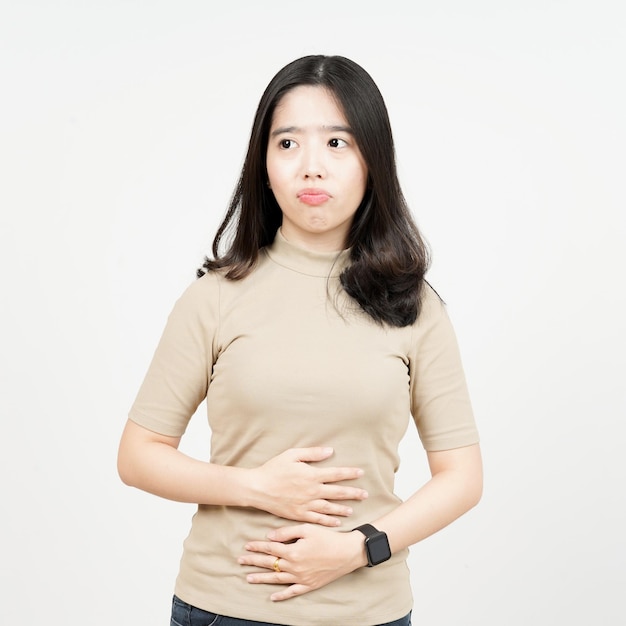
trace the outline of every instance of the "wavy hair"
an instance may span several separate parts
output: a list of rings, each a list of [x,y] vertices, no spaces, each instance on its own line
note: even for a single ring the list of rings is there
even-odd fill
[[[207,272],[224,268],[227,279],[238,280],[248,275],[255,265],[261,248],[271,244],[282,221],[282,212],[272,192],[267,185],[266,153],[274,110],[286,93],[301,85],[324,87],[332,93],[345,115],[368,170],[367,189],[349,230],[347,245],[351,249],[350,263],[340,276],[341,286],[372,319],[379,323],[402,327],[412,324],[418,317],[421,307],[421,295],[430,259],[428,248],[409,210],[398,181],[392,132],[387,110],[381,93],[371,77],[361,66],[342,56],[311,55],[293,61],[280,70],[269,83],[258,105],[242,170],[225,216],[215,235],[212,247],[213,259],[205,258],[203,265],[197,272],[198,278]]]

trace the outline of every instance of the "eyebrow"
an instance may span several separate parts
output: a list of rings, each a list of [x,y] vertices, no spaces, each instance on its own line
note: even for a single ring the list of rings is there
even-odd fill
[[[288,126],[284,127],[280,127],[271,132],[271,138],[282,134],[296,134],[304,132],[303,128],[295,126]],[[344,132],[352,135],[353,133],[351,128],[347,126],[341,125],[325,125],[320,127],[320,130],[334,132]]]

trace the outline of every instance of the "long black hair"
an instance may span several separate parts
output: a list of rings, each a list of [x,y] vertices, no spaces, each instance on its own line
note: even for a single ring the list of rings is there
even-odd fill
[[[348,236],[347,246],[351,248],[350,263],[340,276],[342,287],[374,321],[398,327],[411,325],[419,316],[424,277],[429,265],[429,252],[407,205],[398,180],[393,139],[388,113],[380,91],[371,77],[361,66],[342,56],[311,55],[295,60],[280,70],[270,82],[262,96],[256,111],[245,161],[227,212],[217,231],[212,247],[213,259],[207,257],[197,273],[199,278],[208,271],[224,268],[228,279],[235,280],[245,277],[254,268],[261,247],[271,244],[282,221],[282,211],[267,184],[266,153],[274,109],[287,92],[301,85],[324,87],[332,93],[342,109],[368,169],[367,191],[354,217]],[[222,253],[221,248],[225,237],[229,240]]]

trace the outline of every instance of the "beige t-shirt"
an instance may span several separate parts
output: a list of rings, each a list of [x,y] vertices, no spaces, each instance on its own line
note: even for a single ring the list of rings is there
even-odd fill
[[[394,477],[399,465],[398,448],[412,413],[424,448],[432,452],[474,444],[478,438],[455,337],[443,304],[428,286],[424,291],[422,312],[415,325],[395,329],[374,323],[339,287],[338,276],[350,253],[314,253],[293,246],[278,233],[272,245],[262,251],[256,269],[242,281],[230,281],[214,271],[192,283],[174,307],[147,374],[129,415],[132,420],[149,429],[169,436],[182,436],[191,417],[205,397],[211,434],[211,463],[253,468],[291,447],[332,446],[336,453],[322,465],[362,467],[366,474],[357,483],[369,492],[369,499],[351,503],[355,512],[338,530],[346,530],[376,519],[397,506],[401,500],[394,494]],[[257,509],[200,505],[186,540],[175,592],[182,600],[207,611],[245,619],[301,626],[336,624],[366,626],[397,620],[413,608],[406,550],[394,554],[390,560],[373,568],[362,568],[316,591],[279,603],[269,601],[273,586],[247,584],[244,575],[253,569],[236,563],[246,541],[265,538],[268,530],[293,523]]]

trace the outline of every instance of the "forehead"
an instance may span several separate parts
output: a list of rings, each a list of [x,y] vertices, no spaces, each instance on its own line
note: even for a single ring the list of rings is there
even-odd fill
[[[324,87],[307,85],[293,88],[282,97],[277,104],[272,117],[272,127],[290,125],[301,127],[313,125],[346,125],[346,119],[341,106],[331,91]]]

